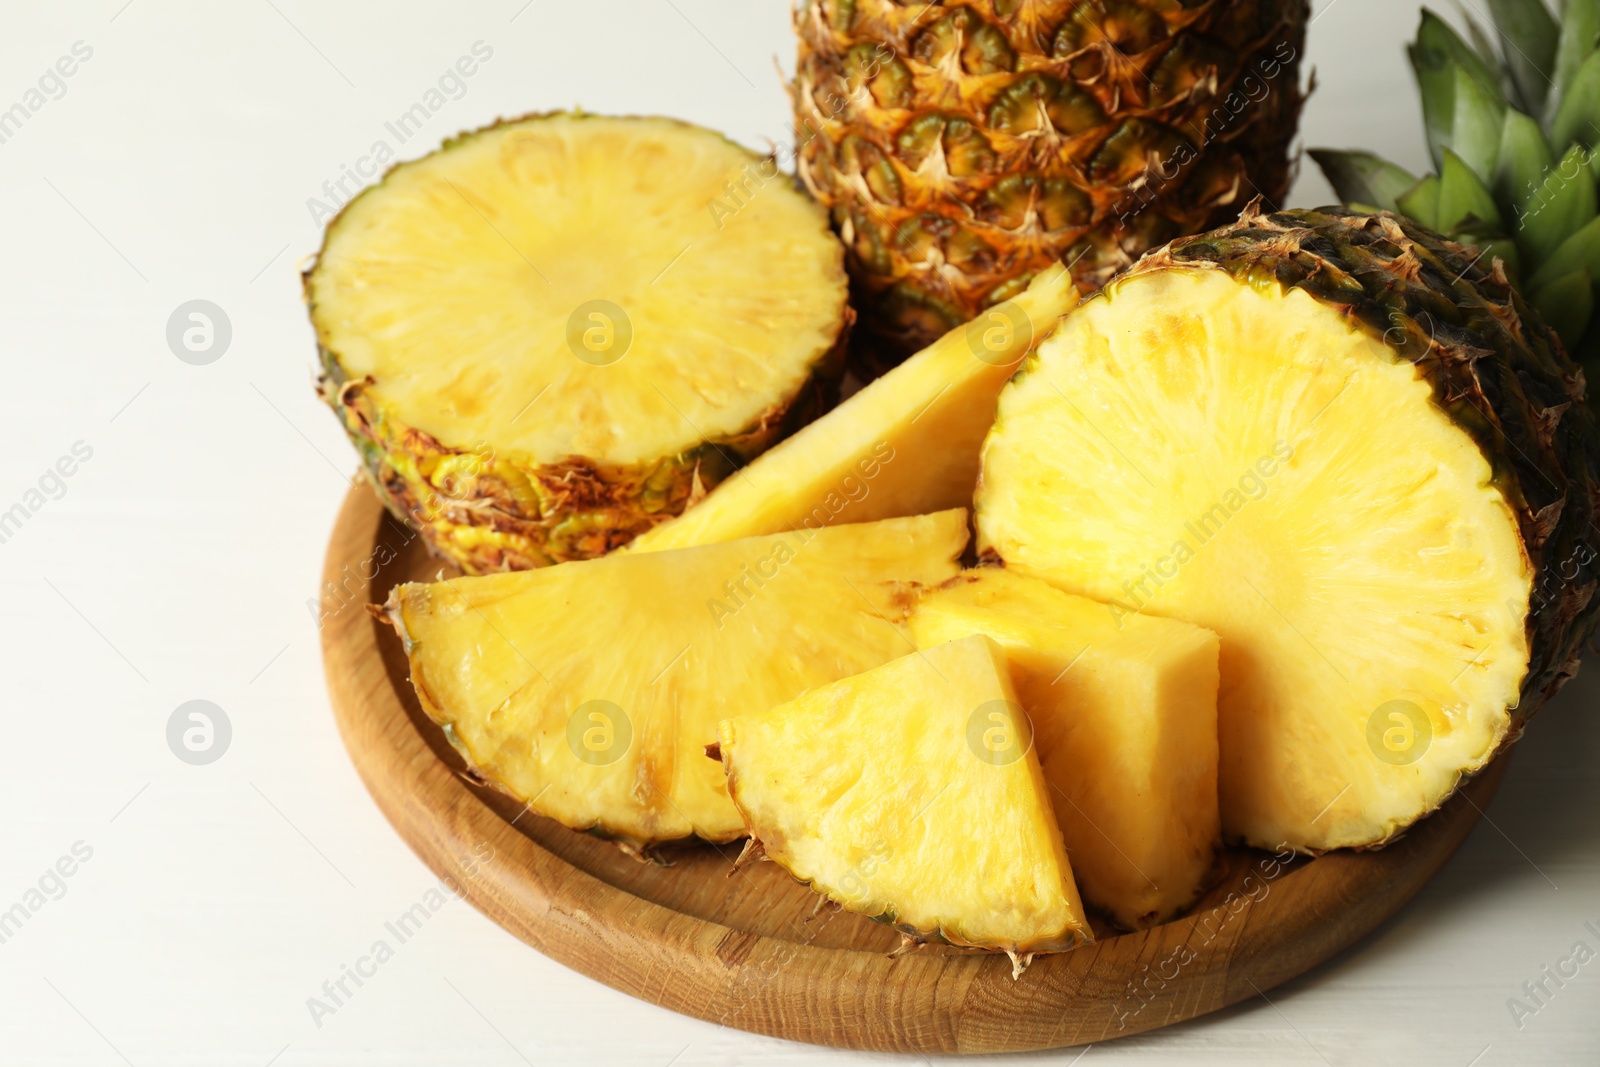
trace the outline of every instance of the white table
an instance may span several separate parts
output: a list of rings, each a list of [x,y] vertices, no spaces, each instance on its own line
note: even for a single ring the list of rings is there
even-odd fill
[[[497,116],[580,104],[599,112],[666,112],[718,127],[752,146],[786,138],[789,114],[772,59],[793,60],[786,5],[778,0],[499,0],[448,5],[294,0],[99,0],[8,6],[0,36],[0,107],[7,107],[81,40],[71,78],[0,146],[4,223],[0,300],[6,387],[0,390],[0,511],[21,500],[63,456],[92,451],[0,548],[7,745],[0,749],[0,907],[38,902],[0,947],[0,1062],[7,1064],[627,1064],[631,1066],[885,1062],[715,1028],[622,996],[543,958],[458,901],[441,911],[334,1014],[315,1023],[305,1003],[434,883],[366,797],[333,730],[310,613],[326,536],[354,465],[353,452],[310,388],[314,353],[293,267],[320,239],[309,205],[479,40],[493,53],[401,152],[410,156]],[[1518,1030],[1506,1001],[1600,927],[1600,671],[1574,685],[1536,721],[1489,816],[1445,873],[1395,921],[1331,964],[1260,999],[1185,1026],[1090,1048],[1089,1061],[1437,1065],[1600,1062],[1600,962],[1586,967]],[[1415,26],[1415,3],[1339,0],[1320,5],[1309,54],[1322,82],[1304,117],[1307,144],[1373,145],[1405,164],[1422,165],[1420,121],[1401,47]],[[209,366],[180,363],[164,339],[170,313],[193,298],[221,305],[233,326],[229,350]],[[168,717],[192,698],[223,707],[234,731],[227,754],[208,767],[183,764],[166,743]],[[1293,202],[1329,199],[1319,175],[1305,174]],[[1040,1058],[1071,1063],[1078,1049]]]

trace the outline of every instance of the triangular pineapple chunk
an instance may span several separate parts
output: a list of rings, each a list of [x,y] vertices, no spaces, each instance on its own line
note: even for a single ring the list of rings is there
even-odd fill
[[[1018,957],[1092,940],[1022,711],[999,648],[981,634],[894,660],[874,670],[821,687],[777,708],[722,721],[720,749],[733,797],[766,855],[843,907],[892,924],[913,938],[1007,951]]]
[[[723,773],[703,752],[726,714],[772,707],[814,687],[873,668],[914,648],[902,622],[916,591],[952,578],[967,537],[966,513],[960,511],[785,534],[659,554],[611,556],[528,571],[396,587],[387,614],[404,639],[419,700],[479,774],[568,827],[599,832],[637,846],[695,835],[721,842],[743,835],[743,823],[728,797]]]
[[[833,524],[854,523],[970,505],[977,477],[981,442],[993,422],[998,391],[1027,354],[1079,298],[1066,271],[1058,266],[1042,271],[1023,293],[951,332],[752,462],[679,517],[639,536],[627,548],[640,553]]]
[[[1083,897],[1123,928],[1138,929],[1163,922],[1194,902],[1207,883],[1220,841],[1217,720],[1218,638],[1209,631],[1177,621],[1126,612],[996,567],[968,572],[923,598],[912,614],[911,629],[919,647],[926,649],[981,632],[1003,647],[1014,684],[1035,730],[1035,742],[1056,815]]]

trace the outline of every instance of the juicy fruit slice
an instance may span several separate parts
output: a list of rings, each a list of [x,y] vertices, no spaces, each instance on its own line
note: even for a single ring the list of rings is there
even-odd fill
[[[641,535],[629,546],[632,551],[654,551],[829,524],[860,522],[970,504],[977,477],[979,448],[992,421],[999,389],[1025,356],[1078,299],[1066,270],[1058,266],[1042,272],[1017,299],[990,310],[967,327],[958,328],[757,459],[678,518]]]
[[[1206,886],[1220,841],[1217,782],[1218,640],[1214,633],[1174,620],[1121,612],[1113,606],[1068,594],[1040,581],[996,567],[969,571],[922,598],[909,620],[913,636],[921,650],[982,633],[1002,647],[1020,701],[1030,716],[1040,763],[1082,897],[1127,930],[1165,922],[1194,902]]]
[[[570,828],[597,831],[637,847],[690,835],[723,842],[744,834],[719,767],[703,755],[723,715],[776,705],[816,686],[878,666],[912,647],[902,622],[915,591],[953,577],[967,537],[966,512],[952,512],[752,539],[671,553],[613,556],[537,570],[396,587],[385,610],[405,641],[419,701],[480,775]]]
[[[912,938],[1004,950],[1018,957],[1092,940],[1020,706],[998,647],[981,635],[901,657],[874,670],[818,688],[766,713],[757,712],[722,721],[720,749],[732,795],[764,854],[847,909],[891,923]]]
[[[681,510],[698,494],[825,406],[843,364],[837,349],[849,317],[842,253],[822,210],[775,173],[776,167],[714,133],[674,120],[554,114],[507,122],[458,137],[422,160],[401,164],[350,203],[333,223],[304,285],[325,367],[323,394],[344,422],[391,509],[419,526],[431,546],[473,573],[600,555]],[[707,208],[731,180],[750,193],[740,210],[722,217]]]
[[[1497,270],[1474,261],[1474,253],[1394,217],[1332,212],[1246,213],[1237,224],[1155,253],[1074,312],[1002,394],[997,423],[987,442],[977,508],[981,550],[1076,593],[1205,626],[1221,636],[1220,787],[1224,832],[1263,847],[1308,850],[1380,844],[1444,801],[1576,669],[1577,655],[1594,624],[1596,567],[1588,549],[1599,447],[1576,370]]]

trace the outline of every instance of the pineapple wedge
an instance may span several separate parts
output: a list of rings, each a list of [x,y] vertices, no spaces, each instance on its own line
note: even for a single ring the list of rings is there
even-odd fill
[[[1041,272],[1024,293],[955,330],[767,452],[677,518],[641,534],[628,547],[630,551],[648,552],[833,524],[859,522],[970,505],[978,473],[980,445],[993,420],[998,391],[1023,358],[1079,298],[1065,269],[1058,265]]]
[[[1220,842],[1217,723],[1218,639],[1212,632],[1174,620],[1135,614],[1119,617],[1118,609],[999,568],[982,568],[962,575],[921,599],[909,622],[919,648],[928,649],[981,632],[1003,647],[1019,698],[1031,717],[1040,763],[1082,896],[1124,929],[1140,929],[1166,921],[1193,903],[1206,886]]]
[[[902,622],[916,591],[951,578],[967,538],[966,511],[957,511],[757,538],[669,553],[611,556],[535,570],[396,587],[385,611],[404,641],[418,698],[479,775],[564,825],[613,837],[634,849],[695,834],[715,842],[742,836],[744,823],[728,798],[722,769],[703,756],[722,716],[755,708],[767,709],[818,686],[880,665],[913,647]]]
[[[823,686],[771,711],[747,714],[721,722],[719,751],[728,775],[729,789],[760,849],[796,877],[848,909],[891,924],[913,939],[1008,951],[1018,961],[1036,951],[1058,950],[1092,940],[1021,707],[999,647],[977,635],[899,658],[867,673]]]

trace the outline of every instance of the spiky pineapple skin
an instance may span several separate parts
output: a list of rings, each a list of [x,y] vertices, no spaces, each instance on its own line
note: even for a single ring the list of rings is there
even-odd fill
[[[1175,269],[1219,269],[1245,284],[1299,288],[1387,345],[1396,357],[1411,362],[1432,388],[1435,404],[1472,438],[1491,466],[1494,483],[1513,510],[1534,578],[1526,624],[1530,658],[1509,738],[1514,739],[1529,717],[1573,675],[1600,616],[1600,561],[1594,548],[1596,515],[1600,508],[1600,432],[1585,399],[1584,379],[1553,332],[1510,284],[1498,259],[1486,265],[1476,251],[1388,212],[1371,215],[1334,207],[1262,214],[1253,202],[1232,226],[1176,241],[1149,254],[1120,278]]]
[[[819,363],[817,373],[787,407],[770,409],[755,425],[736,437],[720,438],[683,453],[640,465],[601,464],[576,455],[560,463],[540,464],[492,450],[455,448],[389,415],[380,400],[372,395],[370,378],[349,379],[334,353],[322,348],[318,393],[340,420],[360,456],[366,476],[390,513],[418,531],[431,552],[473,575],[525,569],[601,556],[677,515],[744,464],[834,405],[842,372],[844,341]]]
[[[894,0],[803,0],[794,11],[800,53],[793,87],[799,176],[827,208],[845,243],[869,373],[882,369],[1018,290],[1034,272],[1053,261],[1069,261],[1080,288],[1096,289],[1150,247],[1231,219],[1253,195],[1281,201],[1292,175],[1288,153],[1303,99],[1298,73],[1310,5],[1304,0],[985,0],[901,3]]]

